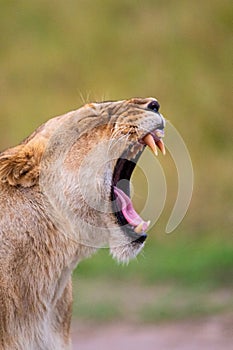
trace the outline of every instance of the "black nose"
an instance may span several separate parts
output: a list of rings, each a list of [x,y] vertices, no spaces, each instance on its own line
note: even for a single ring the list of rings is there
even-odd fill
[[[141,234],[139,238],[138,238],[133,242],[138,243],[142,243],[140,244],[144,243],[145,239],[146,241],[147,236],[148,235],[144,233],[142,234]]]
[[[150,102],[147,107],[147,108],[156,112],[158,112],[160,107],[160,103],[159,105],[158,101],[154,100],[155,101]]]

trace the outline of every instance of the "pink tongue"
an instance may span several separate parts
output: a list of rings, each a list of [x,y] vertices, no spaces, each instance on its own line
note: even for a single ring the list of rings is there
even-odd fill
[[[120,209],[122,212],[126,220],[127,220],[129,224],[136,227],[137,226],[142,222],[144,223],[143,225],[143,229],[146,230],[148,225],[142,219],[137,213],[134,209],[133,206],[131,199],[126,195],[123,191],[116,187],[114,187],[114,192],[120,205]]]

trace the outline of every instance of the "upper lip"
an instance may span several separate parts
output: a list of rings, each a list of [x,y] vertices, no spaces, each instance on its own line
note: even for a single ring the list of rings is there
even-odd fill
[[[132,162],[132,159],[127,159],[127,149],[117,161],[116,165],[114,169],[112,180],[112,184],[111,197],[113,205],[113,210],[119,224],[124,231],[133,241],[138,240],[141,236],[145,236],[145,231],[148,229],[149,223],[142,220],[141,223],[138,221],[140,217],[134,210],[131,204],[130,197],[130,178],[138,160],[143,152],[141,148]],[[164,135],[163,129],[155,129],[145,134],[139,141],[141,144],[146,145],[157,155],[157,146],[163,154],[165,154],[165,147],[163,142],[161,139]],[[130,215],[126,215],[127,213],[126,209],[122,210],[119,205],[119,201],[121,205],[129,206],[128,210],[132,210],[131,214],[136,221],[130,220]],[[119,181],[123,179],[127,181]],[[117,201],[117,196],[118,198],[118,204]]]

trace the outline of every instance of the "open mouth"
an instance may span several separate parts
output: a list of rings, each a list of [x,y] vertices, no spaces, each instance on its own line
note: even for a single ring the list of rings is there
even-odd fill
[[[165,156],[165,147],[161,138],[164,136],[164,131],[160,129],[155,130],[146,134],[143,138],[138,141],[138,150],[135,157],[133,159],[129,159],[128,154],[130,154],[129,150],[126,150],[119,159],[118,159],[113,173],[111,197],[113,205],[113,211],[117,219],[118,223],[127,235],[136,243],[143,243],[147,237],[146,232],[150,224],[150,221],[144,221],[136,211],[133,206],[130,196],[130,178],[137,163],[146,145],[150,148],[155,155],[158,155],[158,148]]]

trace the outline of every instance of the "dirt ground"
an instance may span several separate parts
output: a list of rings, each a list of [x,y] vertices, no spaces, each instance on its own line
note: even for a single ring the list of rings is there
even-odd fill
[[[233,313],[219,316],[214,316],[204,319],[164,323],[153,325],[136,325],[122,324],[92,325],[85,325],[77,323],[73,326],[73,350],[125,350],[137,350],[141,349],[152,350],[228,350],[232,349],[233,339]]]

